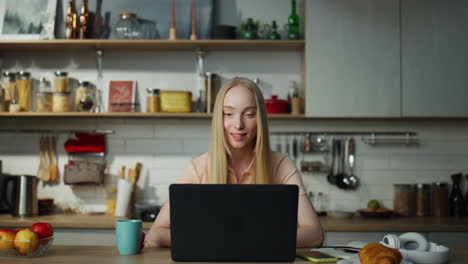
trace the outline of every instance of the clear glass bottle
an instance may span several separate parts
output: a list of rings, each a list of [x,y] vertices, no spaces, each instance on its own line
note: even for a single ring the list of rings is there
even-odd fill
[[[79,81],[79,84],[76,90],[75,97],[75,104],[74,106],[77,112],[91,112],[93,111],[96,104],[95,101],[94,97],[92,95],[92,91],[90,82],[86,81]]]
[[[138,21],[135,13],[127,12],[121,12],[120,17],[116,24],[115,29],[115,38],[120,39],[138,39],[140,35],[140,25]]]
[[[451,216],[460,217],[464,215],[465,208],[464,201],[461,191],[460,187],[460,183],[462,175],[461,173],[459,173],[451,175],[452,181],[452,189],[449,198],[449,215]]]
[[[50,86],[50,82],[48,81],[43,77],[40,78],[39,87],[35,95],[35,111],[38,112],[51,112],[52,110],[52,91]]]

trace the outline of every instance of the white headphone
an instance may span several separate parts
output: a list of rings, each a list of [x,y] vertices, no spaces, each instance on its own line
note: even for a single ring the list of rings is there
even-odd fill
[[[398,236],[394,234],[390,234],[383,237],[382,241],[380,243],[388,247],[397,249],[401,252],[403,259],[416,263],[431,264],[435,264],[447,262],[449,257],[449,248],[430,242],[428,242],[424,236],[418,233],[413,232],[409,232]]]

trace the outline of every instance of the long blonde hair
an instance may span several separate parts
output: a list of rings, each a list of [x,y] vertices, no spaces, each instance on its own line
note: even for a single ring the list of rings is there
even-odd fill
[[[257,109],[256,113],[257,129],[256,139],[254,148],[256,180],[256,184],[273,184],[273,179],[271,172],[271,165],[269,135],[266,109],[262,93],[257,85],[249,79],[241,77],[235,77],[224,84],[217,94],[213,111],[211,134],[211,142],[208,165],[209,170],[208,183],[217,184],[223,184],[227,183],[228,164],[228,157],[231,155],[229,147],[225,137],[223,121],[223,108],[224,98],[228,90],[239,85],[251,90],[255,96]]]

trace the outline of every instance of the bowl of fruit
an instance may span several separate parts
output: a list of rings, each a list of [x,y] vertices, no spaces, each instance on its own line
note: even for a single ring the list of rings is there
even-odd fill
[[[393,211],[389,209],[382,207],[381,207],[380,203],[376,200],[370,200],[367,205],[367,208],[362,209],[358,210],[361,216],[365,217],[376,218],[388,218],[393,216]]]
[[[29,228],[7,229],[0,229],[0,257],[36,257],[44,255],[45,253],[52,243],[54,239],[53,233],[54,233],[52,226],[47,223],[35,223]]]

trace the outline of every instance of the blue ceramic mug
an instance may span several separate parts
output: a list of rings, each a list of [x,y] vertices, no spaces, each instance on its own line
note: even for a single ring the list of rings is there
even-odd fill
[[[127,220],[116,220],[116,239],[118,250],[120,255],[134,255],[139,253],[140,249],[141,242],[142,224],[142,220],[132,219]]]

